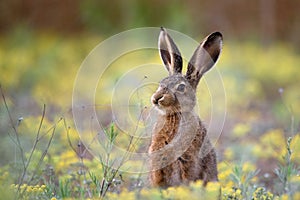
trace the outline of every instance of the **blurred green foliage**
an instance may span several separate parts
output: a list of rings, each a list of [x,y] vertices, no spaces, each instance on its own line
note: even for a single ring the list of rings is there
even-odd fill
[[[294,47],[298,48],[300,41],[298,36],[300,32],[298,9],[300,5],[300,1],[290,0],[279,0],[275,1],[269,0],[254,0],[247,2],[238,0],[224,1],[212,0],[208,1],[204,0],[167,0],[163,1],[155,0],[150,1],[144,0],[134,0],[126,1],[112,0],[108,1],[104,0],[67,0],[63,1],[55,0],[50,1],[42,0],[31,0],[27,1],[19,0],[4,0],[0,2],[0,33],[4,33],[8,32],[15,27],[21,24],[29,27],[34,30],[44,30],[63,33],[70,35],[86,32],[93,32],[102,35],[106,35],[115,34],[125,30],[133,28],[154,26],[158,27],[162,26],[187,33],[197,35],[200,33],[208,33],[217,30],[222,31],[227,38],[241,39],[250,38],[254,38],[266,44],[269,44],[275,41],[285,41],[291,43]]]
[[[190,22],[189,24],[187,9],[184,9],[186,6],[184,2],[179,0],[172,1],[161,1],[157,0],[151,1],[141,1],[137,0],[131,1],[117,1],[119,0],[106,1],[88,0],[80,3],[80,9],[83,23],[86,24],[88,30],[91,30],[108,34],[115,33],[121,30],[146,26],[151,26],[158,27],[167,25],[181,31],[185,31],[189,28]]]

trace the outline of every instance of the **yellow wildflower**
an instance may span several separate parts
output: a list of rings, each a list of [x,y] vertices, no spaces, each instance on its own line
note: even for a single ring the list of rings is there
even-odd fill
[[[202,180],[198,180],[194,182],[189,183],[191,184],[189,185],[193,188],[201,188],[203,185],[203,181]]]
[[[244,172],[248,172],[253,171],[255,170],[255,166],[253,164],[249,162],[245,162],[242,167],[242,169]]]
[[[170,187],[167,189],[162,191],[163,197],[166,199],[173,199],[176,193],[176,189],[174,187]]]
[[[140,194],[144,200],[145,199],[146,199],[150,197],[151,196],[151,192],[150,191],[146,189],[142,189],[140,193]]]
[[[296,175],[294,176],[291,177],[291,182],[300,183],[300,175]]]
[[[118,194],[110,192],[108,193],[107,193],[106,197],[108,198],[106,199],[113,200],[118,200],[119,199]]]
[[[27,184],[23,184],[20,188],[22,190],[27,188]]]
[[[26,192],[32,192],[33,190],[32,186],[27,186]]]
[[[182,186],[181,187],[177,187],[176,190],[176,198],[181,199],[191,199],[191,197],[190,193],[188,189]]]
[[[206,189],[204,194],[205,194],[206,199],[219,199],[219,198],[221,195],[221,188],[220,183],[216,182],[209,182],[206,187],[205,189]]]
[[[293,152],[291,157],[292,161],[292,162],[296,162],[300,160],[300,133],[297,134],[292,138],[291,145],[290,145]]]
[[[289,196],[287,194],[283,194],[281,197],[281,200],[289,200]]]
[[[222,199],[243,199],[243,197],[241,193],[241,191],[242,190],[231,187],[231,188],[228,187],[224,187],[226,188],[222,188]]]
[[[218,171],[222,171],[229,168],[229,165],[225,162],[222,162],[218,163],[218,164],[217,168],[218,166]]]
[[[251,150],[254,155],[258,157],[267,157],[264,153],[264,151],[261,145],[259,144],[253,144],[252,149],[253,150]]]
[[[271,130],[265,133],[260,139],[261,144],[264,146],[262,154],[263,154],[263,157],[277,157],[279,153],[279,155],[284,155],[285,153],[286,144],[284,135],[283,131],[279,129],[274,129],[276,130]]]
[[[293,199],[300,199],[300,192],[296,192],[293,196]]]
[[[125,190],[121,192],[119,196],[119,200],[120,199],[135,200],[135,193],[133,192],[129,192],[126,190]]]
[[[233,159],[234,155],[234,151],[230,148],[226,148],[228,149],[225,149],[224,154],[224,156],[226,160],[230,160]]]
[[[240,123],[241,124],[238,124],[234,127],[233,132],[234,136],[240,137],[245,135],[246,134],[250,131],[250,127],[249,125]]]
[[[228,169],[224,171],[221,171],[219,174],[219,179],[222,184],[222,185],[226,185],[229,179],[230,173],[231,175],[231,171],[232,170]]]
[[[206,190],[211,191],[219,191],[220,187],[221,187],[219,182],[209,182],[206,187]]]
[[[61,154],[58,162],[56,166],[56,168],[59,172],[59,170],[63,170],[65,168],[69,167],[70,164],[78,162],[78,158],[75,152],[71,150],[67,151],[66,151]]]

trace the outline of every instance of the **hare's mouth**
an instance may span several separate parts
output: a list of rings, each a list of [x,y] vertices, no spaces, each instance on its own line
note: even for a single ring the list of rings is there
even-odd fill
[[[165,108],[165,107],[162,102],[158,101],[156,102],[152,102],[155,108],[160,109],[160,110]]]
[[[152,98],[152,104],[158,108],[162,108],[170,106],[167,104],[169,104],[166,100],[164,96],[160,97],[162,98]]]
[[[163,110],[164,111],[168,110],[172,110],[174,106],[175,108],[176,106],[176,100],[172,95],[168,94],[155,93],[151,98],[151,103],[152,101],[153,106],[159,110]]]
[[[157,97],[155,97],[154,94],[151,98],[151,101],[154,106],[158,106],[162,104],[161,103],[164,98],[163,96]]]
[[[159,100],[155,102],[152,102],[154,106],[157,110],[161,111],[165,114],[166,113],[172,113],[177,111],[178,110],[175,104],[172,102],[167,101],[162,98],[162,99]]]

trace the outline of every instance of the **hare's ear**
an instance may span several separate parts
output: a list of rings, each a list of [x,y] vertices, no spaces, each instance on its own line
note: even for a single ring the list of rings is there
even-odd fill
[[[168,34],[165,29],[161,27],[161,29],[158,42],[158,46],[160,53],[160,55],[167,70],[168,70],[169,74],[170,75],[178,73],[181,73],[182,69],[182,58],[180,53],[177,47],[172,39]]]
[[[192,87],[196,88],[198,84],[200,79],[203,75],[206,72],[213,67],[219,56],[222,48],[222,34],[219,32],[214,32],[205,38],[203,42],[198,46],[188,64],[188,68],[187,70],[186,77],[191,85],[192,85]]]

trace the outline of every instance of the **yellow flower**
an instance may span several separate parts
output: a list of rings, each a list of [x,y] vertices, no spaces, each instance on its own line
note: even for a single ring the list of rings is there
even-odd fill
[[[242,167],[242,169],[244,172],[248,172],[253,171],[255,170],[255,166],[253,164],[249,162],[245,162]]]
[[[289,200],[289,196],[286,194],[285,194],[281,196],[281,200]]]
[[[278,153],[280,155],[284,155],[286,150],[285,151],[286,146],[286,142],[283,131],[279,129],[274,129],[276,130],[271,130],[265,133],[260,139],[261,144],[263,145],[263,149],[262,156],[265,157],[278,157]]]
[[[150,191],[146,189],[142,189],[140,193],[143,199],[146,199],[151,196],[151,192]]]
[[[234,155],[234,151],[230,148],[226,148],[228,149],[225,149],[224,154],[226,160],[230,160],[233,159]]]
[[[217,168],[218,166],[218,171],[222,171],[229,168],[229,167],[228,163],[227,163],[223,161],[223,162],[218,163],[218,164]]]
[[[269,193],[268,191],[266,195],[271,198],[273,198],[274,195],[270,192]]]
[[[223,188],[222,189],[222,195],[223,199],[243,199],[243,197],[241,193],[241,190],[240,189],[236,189],[232,187],[231,188],[227,187]]]
[[[300,199],[300,192],[296,192],[293,196],[293,199]]]
[[[291,158],[293,162],[299,161],[300,159],[300,133],[297,134],[292,138],[291,145],[290,145],[293,152]]]
[[[134,200],[135,198],[135,193],[133,192],[129,192],[126,190],[125,190],[121,192],[119,196],[119,199],[121,199]]]
[[[118,200],[119,198],[118,194],[109,192],[110,193],[107,193],[106,197],[108,198],[106,199],[113,200]]]
[[[191,199],[190,191],[186,188],[182,186],[181,187],[177,187],[176,190],[176,198],[181,199]]]
[[[219,182],[209,182],[206,187],[206,190],[211,191],[219,191],[220,187],[221,187]]]
[[[150,200],[154,199],[158,199],[161,198],[162,194],[162,192],[158,189],[153,189],[149,190],[149,193],[147,197],[143,198],[140,199],[152,199]]]
[[[167,189],[162,191],[163,197],[166,199],[173,199],[176,193],[176,189],[174,187],[170,187]]]
[[[260,144],[253,144],[252,149],[253,150],[251,150],[254,155],[258,157],[268,157],[266,156],[265,156],[263,148]]]
[[[231,174],[231,170],[230,169],[226,169],[228,170],[222,171],[219,173],[219,179],[222,184],[222,185],[226,185],[227,181],[228,182],[230,174]]]
[[[6,180],[8,178],[9,174],[6,170],[0,177],[1,180]]]
[[[195,182],[191,182],[190,185],[192,188],[201,188],[203,185],[203,181],[202,180],[198,180]]]
[[[227,186],[231,188],[234,187],[235,183],[232,181],[228,181],[226,184]]]
[[[291,177],[291,182],[300,183],[300,175],[296,175],[294,176]]]
[[[22,190],[27,188],[27,184],[23,184],[20,188]]]
[[[221,190],[222,188],[222,193],[226,194],[230,192],[228,191],[231,191],[231,187],[222,187]]]
[[[240,123],[241,124],[238,124],[234,127],[233,132],[234,135],[238,137],[244,136],[246,134],[250,131],[250,127],[249,125]]]
[[[59,160],[56,166],[57,171],[62,170],[70,165],[70,164],[78,162],[78,158],[75,152],[71,150],[63,152],[60,156],[59,159]]]
[[[51,200],[57,200],[57,198],[56,197],[52,197]]]
[[[26,192],[32,192],[33,191],[33,187],[32,186],[28,186],[26,190]]]
[[[221,195],[221,187],[220,183],[216,182],[209,182],[206,187],[205,189],[206,189],[204,194],[206,198],[204,199],[219,199],[219,198]]]
[[[241,191],[242,190],[238,189],[236,191],[237,196],[241,196]]]

